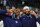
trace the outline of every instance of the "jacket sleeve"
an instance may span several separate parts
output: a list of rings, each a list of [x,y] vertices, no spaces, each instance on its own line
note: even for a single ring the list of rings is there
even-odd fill
[[[7,11],[8,10],[0,10],[0,19],[3,20],[4,20],[4,17],[6,16],[4,16]]]
[[[8,10],[0,10],[0,14],[5,14],[7,11]]]
[[[40,25],[40,15],[37,20],[39,23]]]

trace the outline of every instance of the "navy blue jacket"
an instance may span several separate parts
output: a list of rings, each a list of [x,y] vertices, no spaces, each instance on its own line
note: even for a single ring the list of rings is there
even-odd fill
[[[25,27],[38,27],[36,26],[36,22],[37,20],[40,24],[40,16],[38,19],[34,18],[36,17],[30,14],[29,16],[25,15],[20,18],[21,22],[22,22],[22,26]]]
[[[37,23],[38,21],[40,25],[40,15],[37,20]]]
[[[7,15],[4,14],[8,11],[6,10],[0,10],[0,17],[3,21],[4,23],[4,27],[14,27],[14,24],[11,22],[14,22],[14,20],[10,19],[11,18]]]
[[[8,11],[6,10],[0,10],[0,17],[4,22],[4,27],[22,27],[21,22],[19,20],[18,22],[12,19],[10,19],[10,16],[4,14]]]
[[[14,19],[15,21],[14,26],[17,27],[22,27],[22,24],[20,20],[16,18]]]

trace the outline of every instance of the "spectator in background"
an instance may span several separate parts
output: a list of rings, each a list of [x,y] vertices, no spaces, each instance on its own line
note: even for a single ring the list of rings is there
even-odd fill
[[[12,5],[12,9],[15,9],[14,5],[13,7]]]
[[[37,17],[40,13],[40,11],[38,11],[37,13]]]
[[[19,17],[23,16],[23,9],[20,9],[20,14],[21,16]]]
[[[35,9],[36,15],[38,12],[38,8]]]
[[[40,11],[38,11],[38,16],[40,16]]]

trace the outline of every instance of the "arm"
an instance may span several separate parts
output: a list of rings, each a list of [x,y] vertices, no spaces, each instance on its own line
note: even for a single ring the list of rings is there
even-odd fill
[[[13,9],[10,9],[10,10],[0,10],[0,14],[4,14],[8,12],[13,12]],[[11,11],[12,10],[12,11]]]
[[[37,20],[40,24],[40,15],[37,19]]]
[[[40,15],[38,16],[37,16],[36,12],[34,15],[36,19],[36,21],[40,23]]]
[[[35,16],[37,20],[38,17],[36,13],[32,10],[31,9],[30,14],[31,14]]]
[[[8,11],[6,10],[0,10],[0,20],[3,20],[4,18],[4,14]]]
[[[0,10],[0,19],[3,19],[5,17],[5,13],[9,12],[13,12],[10,10],[14,10],[12,9],[8,10]]]
[[[7,11],[8,10],[0,10],[0,14],[5,14]]]

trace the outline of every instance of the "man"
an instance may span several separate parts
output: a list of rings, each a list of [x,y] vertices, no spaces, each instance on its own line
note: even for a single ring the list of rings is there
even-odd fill
[[[15,27],[22,27],[22,24],[20,20],[20,11],[16,9],[15,12],[15,19],[14,17],[15,23]]]
[[[10,11],[11,12],[10,10],[6,11],[8,10],[0,10],[0,18],[2,22],[3,20],[2,24],[3,22],[2,27],[14,27],[12,22],[13,22],[15,21],[9,18],[11,17],[5,14],[6,13]]]
[[[11,9],[9,10],[0,10],[0,27],[14,27],[12,22],[13,22],[15,21],[9,18],[11,17],[6,14],[8,12],[12,12]],[[3,5],[1,3],[0,5],[0,9],[2,9]],[[12,8],[12,10],[13,10],[13,9]]]
[[[22,9],[24,10],[26,15],[22,16],[20,19],[22,23],[23,27],[36,27],[36,22],[37,20],[40,24],[40,17],[38,18],[36,14],[33,10],[30,10],[28,6],[26,6]]]
[[[20,11],[21,10],[17,9],[15,11],[15,18],[20,19]]]
[[[9,16],[4,13],[10,12],[14,12],[12,10],[14,9],[9,9],[11,10],[0,10],[0,19],[3,20],[3,27],[22,27],[22,25],[20,21],[19,20],[17,21],[9,18],[11,17]]]

